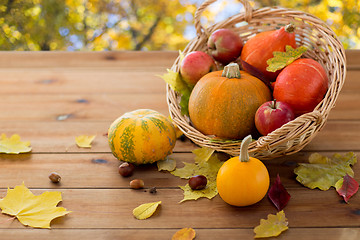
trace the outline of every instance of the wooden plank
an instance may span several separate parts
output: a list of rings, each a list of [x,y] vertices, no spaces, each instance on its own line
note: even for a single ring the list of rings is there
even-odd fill
[[[9,121],[2,121],[0,125],[0,133],[4,133],[10,136],[15,133],[19,133],[23,140],[30,141],[33,148],[33,152],[38,153],[46,153],[51,152],[55,153],[76,152],[90,152],[94,153],[99,152],[110,152],[108,145],[107,138],[105,135],[112,121],[96,122],[91,121],[86,123],[79,121],[75,121],[69,119],[65,121],[45,122]],[[358,143],[358,137],[360,134],[360,122],[356,121],[328,121],[325,126],[305,148],[306,151],[360,151],[360,146]],[[75,144],[75,137],[83,134],[88,135],[96,135],[91,149],[78,148]],[[195,145],[188,140],[184,142],[179,140],[174,149],[175,152],[189,152],[193,150]]]
[[[52,223],[52,228],[142,228],[146,229],[155,228],[169,229],[186,227],[201,228],[252,228],[258,225],[261,218],[266,218],[269,213],[275,214],[277,210],[267,198],[254,205],[246,207],[234,207],[227,204],[218,196],[211,200],[203,199],[179,203],[182,198],[182,189],[161,189],[155,195],[148,192],[125,189],[61,189],[63,199],[62,206],[72,211],[68,216],[56,219]],[[336,191],[320,191],[304,189],[288,189],[292,197],[285,210],[290,226],[295,227],[358,227],[360,218],[359,209],[359,195],[355,195],[349,204],[342,203]],[[142,221],[135,219],[132,214],[133,209],[143,203],[153,202],[162,200],[160,208],[150,219]],[[6,221],[11,217],[4,215],[0,215],[1,228],[26,228],[17,221]],[[46,190],[31,189],[36,196]],[[5,195],[6,190],[0,190],[0,197]]]
[[[156,110],[163,114],[168,115],[169,109],[166,101],[165,88],[164,92],[152,93],[133,93],[103,94],[101,93],[95,94],[82,93],[76,94],[8,94],[2,95],[2,100],[0,103],[0,121],[10,121],[14,120],[33,121],[56,121],[59,116],[71,114],[70,121],[111,121],[111,122],[126,112],[142,108],[146,108]],[[360,108],[357,106],[360,101],[360,94],[357,92],[347,92],[340,95],[335,107],[330,113],[329,120],[360,120]]]
[[[99,52],[58,52],[54,51],[50,52],[43,51],[33,52],[16,52],[10,51],[8,52],[4,51],[0,53],[0,68],[17,68],[21,67],[32,68],[42,68],[73,67],[90,67],[97,68],[108,67],[127,68],[125,69],[134,68],[138,68],[141,66],[142,68],[165,67],[171,67],[179,52],[173,51],[153,51],[149,52],[141,51],[117,51],[105,52],[107,51]]]
[[[27,239],[28,240],[59,240],[90,239],[94,240],[115,239],[120,239],[124,240],[133,239],[151,240],[158,239],[171,239],[174,233],[181,229],[53,229],[50,231],[45,231],[41,229],[0,229],[0,233],[3,238],[9,240]],[[275,239],[284,240],[296,240],[300,239],[315,240],[323,239],[332,240],[346,239],[347,240],[357,240],[360,236],[360,228],[292,228],[290,225],[290,228]],[[196,232],[196,240],[202,240],[245,239],[252,239],[254,236],[253,229],[194,229]]]
[[[0,104],[0,121],[6,120],[10,121],[15,119],[19,120],[36,121],[55,121],[59,116],[71,114],[71,121],[113,121],[122,115],[126,112],[142,108],[152,109],[160,112],[168,116],[168,107],[166,101],[165,94],[150,93],[144,94],[123,93],[121,94],[63,94],[9,95],[3,95]]]
[[[346,50],[347,65],[347,69],[350,70],[351,70],[355,69],[360,70],[360,50],[358,49],[353,49],[349,50]]]
[[[2,94],[47,94],[82,94],[91,93],[100,94],[111,93],[115,94],[122,93],[160,93],[165,94],[165,82],[156,75],[161,75],[166,72],[166,68],[161,68],[154,69],[145,69],[139,68],[135,71],[129,71],[128,69],[106,68],[64,68],[48,69],[36,68],[32,69],[18,68],[0,69],[0,73],[1,77],[0,82],[1,87],[0,92]]]
[[[118,167],[121,162],[116,159],[111,153],[95,154],[57,154],[28,154],[12,155],[0,154],[0,160],[1,164],[0,173],[0,188],[4,188],[17,185],[24,181],[29,188],[35,188],[129,188],[129,182],[134,179],[138,178],[143,180],[145,184],[145,190],[154,187],[159,189],[168,188],[176,188],[180,185],[186,185],[188,181],[174,176],[167,172],[158,172],[156,164],[148,165],[136,166],[134,173],[131,177],[125,178],[120,176],[118,172]],[[304,188],[295,180],[295,176],[293,171],[297,164],[303,162],[308,162],[308,158],[311,152],[302,152],[291,155],[276,159],[263,161],[270,173],[271,183],[279,173],[285,188]],[[190,153],[175,153],[169,156],[177,161],[177,167],[180,168],[184,166],[183,162],[194,163],[194,154]],[[61,184],[54,184],[49,181],[48,176],[53,171],[58,172],[62,178]],[[353,168],[355,173],[355,179],[360,182],[360,164],[356,164]],[[331,156],[336,152],[321,152],[326,156]],[[230,156],[220,156],[223,161],[227,160]],[[355,153],[360,157],[360,152]]]

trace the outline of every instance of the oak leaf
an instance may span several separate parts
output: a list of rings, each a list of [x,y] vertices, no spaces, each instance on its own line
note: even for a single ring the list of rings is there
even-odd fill
[[[195,230],[191,228],[184,228],[178,231],[173,235],[172,240],[193,240],[195,238],[196,234]]]
[[[330,158],[321,155],[317,153],[313,153],[309,158],[309,163],[300,163],[298,167],[294,169],[294,173],[297,175],[296,180],[305,186],[311,189],[318,188],[322,190],[328,190],[331,186],[335,187],[336,182],[347,174],[354,177],[354,173],[351,167],[353,165],[357,162],[356,156],[352,151],[343,155],[336,153]]]
[[[158,207],[161,203],[161,201],[157,201],[159,202],[155,202],[142,204],[134,209],[133,212],[134,217],[140,220],[143,220],[148,218],[152,216]]]
[[[95,135],[88,136],[86,135],[81,135],[76,137],[75,136],[75,140],[78,147],[85,148],[91,148],[91,144],[95,137]]]
[[[359,185],[357,181],[353,178],[347,174],[345,176],[337,181],[335,185],[336,190],[340,196],[342,196],[345,202],[348,203],[349,199],[358,191],[359,187]]]
[[[12,154],[16,154],[29,152],[33,149],[30,146],[30,141],[22,142],[19,135],[18,134],[14,134],[9,138],[7,138],[6,134],[3,133],[1,136],[0,141],[0,153]]]
[[[267,219],[261,219],[260,221],[260,225],[254,228],[255,238],[275,237],[279,235],[284,231],[288,229],[288,223],[283,210],[282,210],[275,215],[269,214]]]
[[[305,46],[301,46],[295,49],[293,49],[290,45],[286,45],[286,52],[276,51],[273,52],[273,58],[267,60],[268,67],[265,69],[270,72],[275,72],[285,67],[290,64],[297,59],[301,57],[301,55],[307,51],[307,49]]]
[[[61,192],[45,192],[40,195],[36,196],[23,184],[12,189],[8,189],[7,194],[4,198],[0,200],[0,208],[2,209],[2,213],[14,216],[24,225],[36,228],[50,228],[50,222],[54,219],[58,217],[63,216],[71,212],[62,207],[56,207],[59,202],[62,201]]]

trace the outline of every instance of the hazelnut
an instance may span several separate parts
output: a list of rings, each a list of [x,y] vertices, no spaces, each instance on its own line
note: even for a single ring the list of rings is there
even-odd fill
[[[130,182],[130,188],[135,189],[140,189],[144,187],[144,181],[140,179],[135,179],[131,181]]]
[[[189,179],[189,185],[191,189],[196,190],[200,190],[205,188],[207,184],[207,178],[205,176],[201,175],[197,175],[192,177]]]
[[[50,178],[51,182],[55,183],[59,183],[61,179],[61,177],[58,173],[54,172],[52,172],[49,176],[49,180]]]
[[[118,170],[120,175],[124,177],[128,177],[132,175],[134,171],[135,168],[133,164],[126,162],[125,162],[120,165]]]

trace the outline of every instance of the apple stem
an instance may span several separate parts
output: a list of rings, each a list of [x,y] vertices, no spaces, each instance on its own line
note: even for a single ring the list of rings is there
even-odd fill
[[[249,155],[248,151],[248,147],[252,140],[252,136],[250,135],[249,135],[243,139],[241,143],[240,150],[239,160],[242,162],[248,162],[250,158]]]
[[[293,33],[295,29],[295,25],[291,23],[285,26],[285,31],[288,33]]]
[[[276,109],[276,106],[277,102],[275,98],[273,101],[272,108],[275,109]]]
[[[224,67],[224,69],[222,73],[222,77],[231,78],[241,78],[241,76],[239,66],[237,63],[230,63]]]

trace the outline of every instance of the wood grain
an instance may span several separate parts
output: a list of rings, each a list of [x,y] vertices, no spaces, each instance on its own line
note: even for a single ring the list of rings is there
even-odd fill
[[[111,153],[104,153],[100,154],[86,153],[69,154],[63,153],[55,153],[53,154],[32,154],[10,155],[0,154],[0,188],[5,189],[10,186],[14,186],[25,182],[29,188],[49,188],[60,189],[64,188],[68,189],[87,188],[129,188],[129,181],[137,178],[142,179],[145,183],[145,190],[154,187],[161,189],[165,188],[176,189],[180,185],[187,185],[187,180],[176,177],[167,172],[158,172],[156,164],[140,166],[137,166],[132,176],[125,178],[120,176],[118,172],[118,167],[121,162],[116,159]],[[300,152],[295,154],[271,160],[264,161],[270,175],[272,183],[276,177],[278,173],[282,182],[286,188],[298,188],[302,189],[305,188],[295,180],[296,175],[293,172],[298,163],[308,162],[308,158],[312,152]],[[174,153],[170,157],[177,161],[177,167],[180,168],[184,166],[183,162],[194,163],[194,154],[190,153]],[[53,171],[58,172],[62,179],[60,184],[52,184],[47,176]],[[355,172],[360,172],[360,164],[356,164],[353,168]],[[330,157],[336,152],[320,152],[326,156]],[[230,157],[223,155],[219,157],[225,161]],[[355,180],[360,181],[360,175],[355,175]],[[355,152],[359,156],[360,152]]]
[[[30,231],[27,229],[15,229],[0,229],[1,236],[5,239],[16,239],[39,240],[72,240],[81,239],[104,240],[112,240],[116,239],[129,240],[139,239],[144,240],[154,240],[155,235],[157,240],[170,239],[176,231],[180,230],[180,228],[172,229],[123,229],[53,229],[50,231],[46,231],[37,229],[33,229]],[[317,240],[321,239],[334,240],[344,239],[349,240],[357,240],[360,236],[360,229],[356,228],[293,228],[284,232],[275,239],[282,240],[297,240],[301,239],[312,240]],[[196,240],[204,240],[243,239],[253,239],[254,236],[253,229],[198,229],[195,228],[196,234]]]
[[[151,194],[142,190],[120,189],[61,189],[63,200],[61,206],[73,212],[65,216],[52,221],[52,228],[144,228],[148,229],[155,228],[181,228],[190,226],[194,228],[252,228],[258,225],[261,218],[266,218],[269,213],[274,214],[278,211],[266,197],[256,204],[246,207],[234,207],[227,204],[218,195],[211,200],[203,199],[179,203],[182,198],[182,189],[159,189],[156,194]],[[358,200],[359,202],[360,195],[355,195],[349,205],[341,201],[336,191],[321,191],[295,188],[288,190],[292,197],[285,210],[286,216],[292,226],[301,227],[357,227],[360,220]],[[162,201],[161,205],[152,217],[146,220],[137,220],[133,216],[131,211],[142,203]],[[4,223],[10,216],[0,215],[1,228],[26,228],[16,220]],[[31,189],[36,196],[40,194],[46,190]],[[4,196],[6,190],[0,190],[0,196]]]

